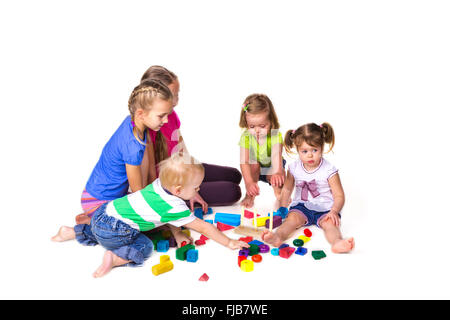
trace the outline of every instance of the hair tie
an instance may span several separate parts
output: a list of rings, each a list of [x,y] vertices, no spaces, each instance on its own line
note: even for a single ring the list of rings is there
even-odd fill
[[[132,119],[131,124],[133,128],[135,127],[135,123]]]
[[[322,124],[318,126],[320,126],[320,128],[323,128]]]
[[[250,103],[245,104],[245,102],[243,106],[243,111],[246,112],[248,108],[249,104]]]

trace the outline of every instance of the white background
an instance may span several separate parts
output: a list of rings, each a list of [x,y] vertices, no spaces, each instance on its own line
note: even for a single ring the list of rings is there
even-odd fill
[[[449,299],[449,271],[448,228],[449,224],[448,185],[449,138],[447,109],[450,101],[450,5],[445,1],[281,1],[276,3],[264,1],[17,1],[0,3],[0,76],[2,201],[0,243],[0,299],[53,299],[207,299]],[[191,153],[201,161],[238,167],[239,111],[245,96],[260,91],[272,99],[284,132],[308,122],[331,122],[336,132],[336,150],[326,157],[339,168],[346,196],[342,229],[344,236],[355,236],[356,248],[351,254],[333,255],[320,230],[312,228],[314,234],[308,249],[324,249],[328,257],[317,262],[310,256],[294,256],[286,260],[266,254],[252,273],[241,272],[237,265],[237,253],[210,241],[199,249],[200,257],[196,264],[176,260],[173,248],[169,253],[175,264],[174,270],[158,277],[152,275],[151,266],[159,262],[158,252],[141,268],[117,268],[101,280],[90,277],[100,263],[104,250],[100,247],[84,247],[75,242],[53,243],[50,238],[61,225],[72,225],[76,214],[80,212],[80,194],[106,142],[127,114],[128,96],[146,69],[154,63],[165,66],[177,74],[181,83],[180,102],[176,109],[182,123],[181,131]],[[255,204],[262,213],[271,209],[273,196],[269,187],[260,183],[263,193]],[[234,206],[217,210],[238,213],[240,207]],[[205,272],[211,277],[207,283],[197,280]]]

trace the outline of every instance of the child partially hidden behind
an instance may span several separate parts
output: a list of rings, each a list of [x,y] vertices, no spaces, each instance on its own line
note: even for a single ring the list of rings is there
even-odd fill
[[[163,225],[167,223],[176,238],[182,237],[181,226],[192,229],[221,244],[231,249],[239,249],[250,246],[247,243],[229,238],[212,225],[194,216],[186,205],[185,200],[191,199],[198,190],[204,176],[204,167],[189,156],[182,157],[175,153],[169,158],[160,163],[160,176],[154,182],[141,190],[104,204],[95,211],[90,224],[79,224],[74,227],[61,227],[58,233],[51,240],[59,242],[75,239],[83,245],[101,245],[107,250],[104,255],[103,262],[93,275],[95,277],[100,277],[108,273],[113,267],[122,266],[138,266],[143,264],[150,256],[153,250],[153,244],[151,240],[141,233]]]

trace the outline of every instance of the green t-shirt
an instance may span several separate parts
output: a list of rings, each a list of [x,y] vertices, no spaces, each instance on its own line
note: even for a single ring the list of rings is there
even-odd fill
[[[273,146],[277,144],[282,144],[283,142],[282,134],[277,130],[273,130],[271,135],[268,135],[261,145],[259,144],[255,136],[249,133],[246,129],[242,134],[239,142],[239,146],[249,150],[250,161],[257,161],[262,167],[271,167],[271,154]]]

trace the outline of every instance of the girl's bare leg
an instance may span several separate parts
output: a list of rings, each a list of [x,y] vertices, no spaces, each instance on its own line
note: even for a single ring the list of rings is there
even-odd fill
[[[253,180],[254,181],[258,182],[260,173],[260,166],[257,162],[257,164],[250,164],[251,176]],[[246,208],[250,208],[254,206],[254,204],[255,196],[251,196],[248,194],[246,194],[246,195],[242,201],[241,204]]]
[[[276,247],[280,246],[286,239],[288,239],[295,230],[306,224],[306,218],[302,215],[295,212],[290,212],[288,216],[281,226],[280,225],[275,233],[271,232],[267,229],[263,231],[262,236],[262,240]]]
[[[130,260],[126,260],[116,255],[111,251],[109,251],[109,250],[105,252],[102,263],[94,273],[93,276],[94,278],[98,278],[103,276],[110,272],[112,268],[126,264],[130,262]]]
[[[74,228],[65,226],[62,226],[59,230],[57,234],[51,238],[51,240],[57,242],[61,242],[75,239],[75,233]]]
[[[320,226],[324,231],[327,241],[331,244],[333,253],[345,253],[351,251],[354,247],[354,240],[352,237],[350,238],[343,239],[339,227],[337,226],[329,219],[324,218],[324,220],[319,223]]]

